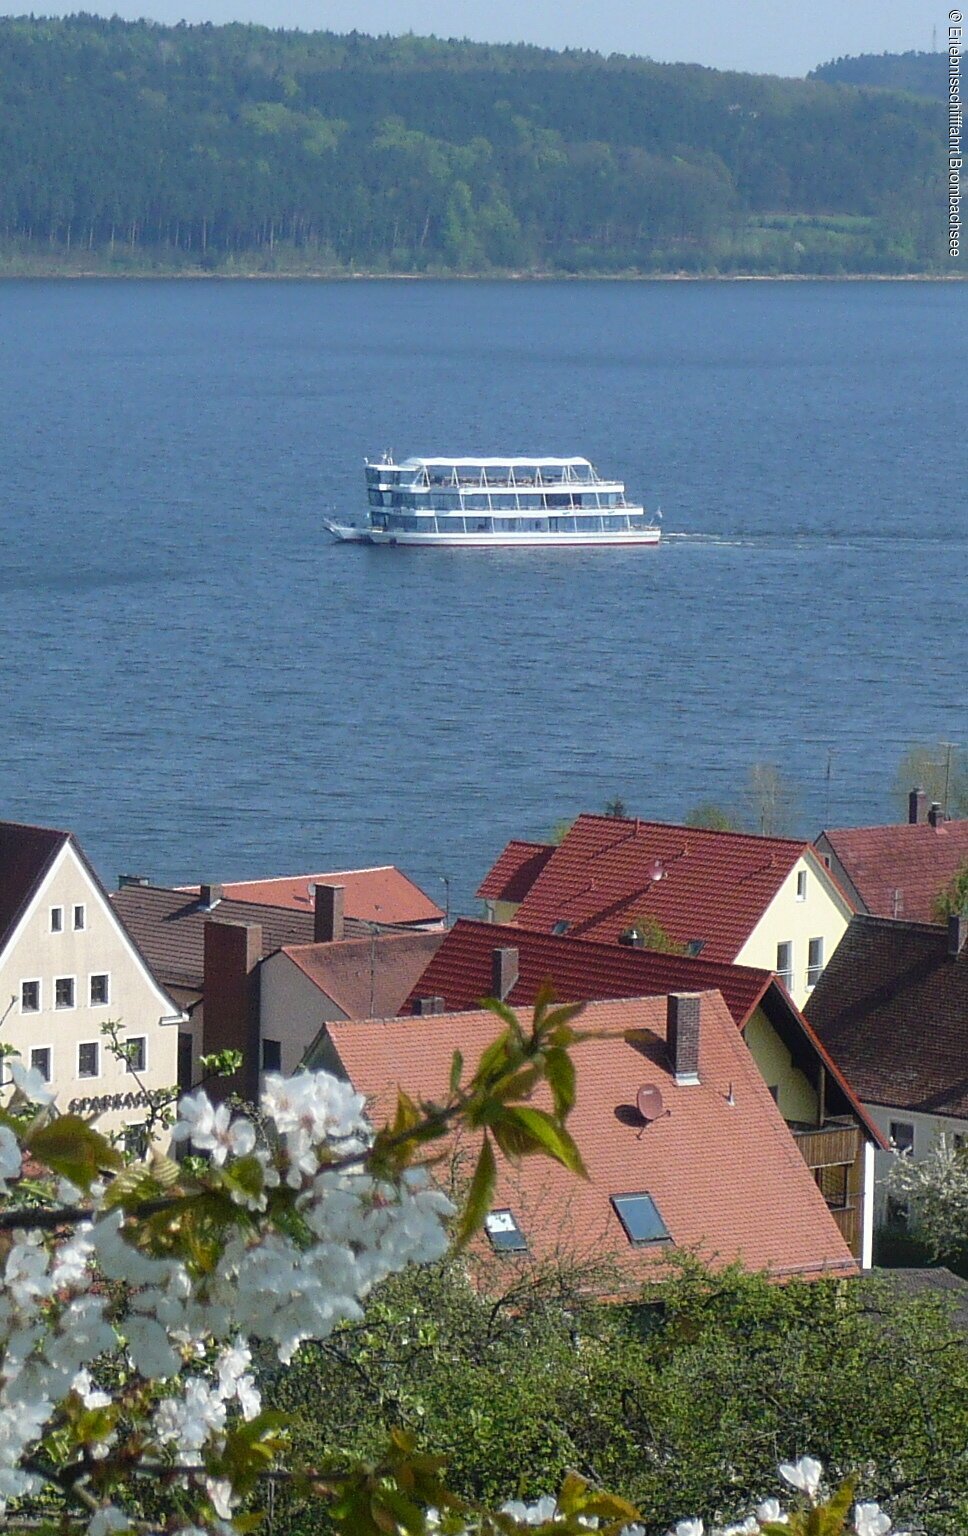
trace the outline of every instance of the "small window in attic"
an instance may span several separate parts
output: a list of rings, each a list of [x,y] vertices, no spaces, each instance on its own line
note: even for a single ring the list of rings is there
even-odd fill
[[[611,1203],[632,1245],[643,1246],[658,1242],[671,1241],[671,1236],[651,1196],[645,1192],[611,1195]]]
[[[499,1209],[491,1212],[485,1219],[485,1229],[492,1246],[498,1252],[527,1252],[527,1242],[510,1209]]]
[[[685,953],[688,957],[695,958],[700,955],[705,945],[705,939],[695,938],[687,941],[685,945]]]
[[[552,927],[551,931],[552,935],[558,936],[562,936],[566,934],[570,927],[570,921],[561,919],[556,921]]]

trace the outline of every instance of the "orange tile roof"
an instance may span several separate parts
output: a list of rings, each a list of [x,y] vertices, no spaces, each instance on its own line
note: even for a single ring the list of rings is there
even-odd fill
[[[446,934],[441,931],[382,933],[365,938],[349,939],[336,943],[283,946],[282,952],[351,1019],[391,1014],[397,1011],[422,972],[432,960]]]
[[[822,853],[825,839],[841,868],[869,914],[915,922],[934,922],[934,901],[942,890],[946,888],[968,858],[968,819],[938,823],[922,823],[826,830],[817,841]]]
[[[402,871],[392,865],[371,868],[261,879],[252,881],[223,883],[224,898],[313,913],[315,897],[309,888],[318,884],[342,885],[344,889],[344,909],[346,917],[385,924],[416,924],[442,921],[445,913]],[[198,891],[198,886],[184,888]]]
[[[541,870],[555,851],[555,845],[551,844],[512,840],[506,846],[476,893],[482,899],[496,900],[510,903],[522,901],[530,889]]]
[[[655,920],[669,937],[679,942],[703,939],[703,959],[732,962],[799,858],[813,851],[807,842],[592,815],[581,815],[541,869],[515,916],[515,924],[549,934],[558,922],[568,923],[568,935],[612,942],[638,918]]]
[[[738,1262],[776,1275],[856,1272],[847,1246],[718,992],[702,996],[700,1085],[677,1086],[666,1059],[666,999],[636,999],[588,1004],[581,1025],[605,1036],[576,1046],[577,1102],[568,1123],[588,1167],[589,1182],[578,1180],[544,1158],[526,1158],[516,1167],[502,1161],[492,1209],[511,1208],[535,1257],[613,1258],[631,1284],[645,1282],[669,1253],[669,1244],[632,1247],[610,1205],[610,1196],[641,1191],[651,1195],[677,1249],[695,1250],[711,1263]],[[453,1052],[459,1049],[470,1067],[500,1027],[489,1012],[472,1012],[432,1017],[327,1024],[327,1035],[349,1080],[370,1099],[377,1124],[390,1117],[398,1084],[417,1100],[443,1098]],[[661,1089],[663,1113],[645,1127],[635,1108],[637,1091],[648,1083]],[[473,1155],[477,1141],[464,1131],[455,1150]],[[535,1093],[535,1104],[548,1103],[543,1088]]]

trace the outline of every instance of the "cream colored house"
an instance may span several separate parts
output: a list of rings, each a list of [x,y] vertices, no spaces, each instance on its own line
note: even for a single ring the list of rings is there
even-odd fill
[[[853,910],[845,895],[812,847],[805,844],[802,852],[785,876],[747,938],[735,956],[734,962],[774,971],[784,983],[797,1005],[802,1008],[846,932]]]
[[[558,846],[519,842],[508,844],[478,890],[489,919],[546,933],[661,948],[678,947],[689,955],[777,972],[798,1006],[803,1006],[844,934],[853,911],[850,901],[810,842],[604,816],[581,815]]]
[[[131,1149],[142,1144],[147,1091],[169,1087],[177,1083],[178,1027],[184,1016],[159,985],[111,905],[107,893],[70,832],[0,822],[0,1041],[15,1050],[24,1064],[39,1071],[55,1090],[58,1110],[97,1117],[98,1129],[124,1139]],[[120,1022],[126,1041],[136,1047],[130,1067],[115,1059],[101,1030],[106,1021]]]

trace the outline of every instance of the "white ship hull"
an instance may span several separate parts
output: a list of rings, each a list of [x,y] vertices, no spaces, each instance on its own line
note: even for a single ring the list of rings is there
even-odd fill
[[[513,548],[631,546],[635,545],[656,546],[660,543],[661,530],[657,527],[637,531],[603,532],[586,534],[566,533],[465,533],[393,531],[378,530],[357,525],[341,524],[325,520],[326,529],[339,542],[394,546],[431,547]]]

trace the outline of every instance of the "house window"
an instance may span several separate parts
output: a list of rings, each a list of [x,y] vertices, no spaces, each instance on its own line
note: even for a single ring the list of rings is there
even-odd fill
[[[131,1073],[143,1072],[146,1067],[146,1037],[132,1037],[125,1042],[126,1063],[126,1072]]]
[[[44,1081],[49,1083],[51,1079],[51,1049],[47,1047],[36,1047],[31,1050],[30,1057],[30,1067],[39,1072]]]
[[[910,1208],[908,1202],[893,1195],[888,1195],[886,1211],[887,1219],[887,1225],[896,1229],[907,1230],[910,1219]]]
[[[21,1013],[38,1012],[40,1008],[41,989],[39,980],[28,980],[21,983]]]
[[[281,1041],[265,1038],[262,1043],[262,1067],[264,1071],[281,1072]]]
[[[63,908],[58,906],[50,908],[50,932],[61,932],[63,928]]]
[[[125,1153],[134,1158],[144,1158],[148,1149],[147,1129],[143,1122],[126,1126],[124,1130],[124,1145]]]
[[[55,1009],[69,1009],[75,1007],[75,981],[73,977],[60,977],[55,980]]]
[[[804,868],[797,871],[796,898],[799,901],[805,901],[807,888],[807,872]]]
[[[104,973],[90,975],[90,1006],[106,1005],[109,1001],[109,975]]]
[[[848,1177],[850,1164],[817,1167],[814,1171],[814,1177],[828,1207],[833,1210],[843,1210],[849,1207]]]
[[[493,1248],[498,1252],[527,1252],[527,1242],[517,1223],[513,1214],[508,1208],[491,1211],[485,1219],[485,1230]]]
[[[789,990],[792,990],[793,982],[793,941],[784,941],[777,944],[776,970],[779,978]]]
[[[96,1041],[88,1043],[81,1043],[78,1047],[78,1076],[82,1078],[99,1076],[99,1045]]]
[[[809,939],[808,951],[807,986],[812,987],[816,985],[819,980],[824,968],[824,942],[823,937]]]
[[[76,904],[73,908],[73,927],[75,931],[85,930],[86,925],[86,910],[84,904]]]
[[[915,1128],[913,1123],[891,1121],[889,1129],[889,1136],[893,1148],[898,1154],[911,1156],[914,1152],[915,1140]]]
[[[611,1196],[611,1203],[620,1220],[630,1242],[635,1246],[643,1246],[658,1242],[671,1240],[668,1230],[651,1196],[644,1192]]]

